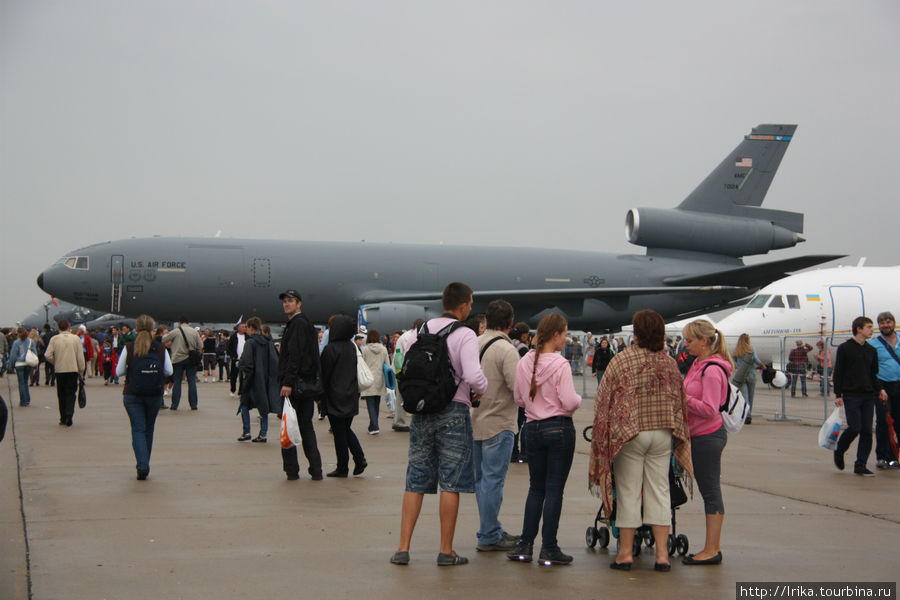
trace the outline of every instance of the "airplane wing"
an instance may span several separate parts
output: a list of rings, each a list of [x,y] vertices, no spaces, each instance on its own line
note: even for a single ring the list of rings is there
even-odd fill
[[[591,288],[555,288],[496,290],[475,290],[472,295],[476,298],[504,298],[510,300],[542,300],[586,298],[599,298],[615,296],[647,295],[665,293],[690,293],[741,290],[748,289],[744,286],[693,285],[685,286],[632,287],[612,288],[595,287]],[[382,290],[367,292],[360,297],[366,303],[427,301],[441,300],[441,291],[429,292],[403,292]]]
[[[845,257],[847,255],[809,255],[726,270],[716,271],[708,274],[666,278],[663,282],[676,286],[702,285],[715,286],[741,286],[749,288],[759,288],[784,277],[793,272]]]

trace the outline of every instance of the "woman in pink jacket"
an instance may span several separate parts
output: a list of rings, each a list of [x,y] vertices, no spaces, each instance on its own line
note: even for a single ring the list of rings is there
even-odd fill
[[[683,330],[685,346],[688,352],[696,357],[685,378],[684,382],[687,399],[688,425],[690,430],[692,459],[694,476],[704,501],[706,518],[706,531],[705,546],[700,552],[684,556],[683,563],[689,565],[716,565],[722,562],[720,543],[721,533],[724,517],[724,506],[720,486],[721,455],[727,441],[727,436],[720,413],[720,407],[724,402],[729,389],[729,382],[734,364],[722,334],[707,320],[700,319],[691,322]]]
[[[542,544],[538,561],[543,565],[568,564],[572,562],[572,557],[562,552],[557,541],[557,533],[562,504],[563,492],[573,459],[575,442],[575,431],[571,416],[583,400],[575,390],[569,362],[559,354],[566,342],[567,322],[561,315],[551,314],[544,317],[538,325],[535,349],[528,352],[518,363],[514,395],[516,403],[525,409],[526,421],[522,434],[528,441],[527,448],[530,481],[524,514],[523,531],[516,548],[506,555],[510,560],[528,562],[532,560],[533,542],[538,532],[539,524],[543,516]]]

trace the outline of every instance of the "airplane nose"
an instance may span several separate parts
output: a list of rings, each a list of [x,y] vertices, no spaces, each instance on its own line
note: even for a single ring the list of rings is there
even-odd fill
[[[44,274],[42,273],[38,276],[37,281],[37,283],[38,287],[45,291],[43,285]]]

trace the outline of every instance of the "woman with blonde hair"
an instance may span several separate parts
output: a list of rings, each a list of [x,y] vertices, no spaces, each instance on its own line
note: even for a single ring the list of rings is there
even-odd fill
[[[748,404],[748,409],[745,423],[749,425],[752,421],[752,409],[756,378],[756,369],[760,367],[765,370],[767,368],[753,349],[750,338],[746,332],[740,335],[733,354],[735,366],[732,383],[739,388]]]
[[[163,390],[167,377],[173,375],[173,366],[164,346],[153,338],[155,324],[151,316],[142,315],[136,320],[135,329],[137,335],[135,341],[125,344],[116,366],[116,375],[126,377],[123,393],[123,402],[131,423],[133,449],[136,458],[137,480],[145,480],[149,474],[155,421],[162,404]]]
[[[687,423],[686,400],[682,378],[674,359],[666,353],[664,320],[660,314],[651,310],[641,310],[633,316],[635,343],[613,357],[600,384],[595,401],[589,475],[589,486],[592,493],[601,498],[608,513],[613,505],[613,486],[616,494],[616,524],[619,529],[619,552],[610,567],[617,570],[630,570],[633,562],[632,550],[636,529],[646,522],[651,526],[656,544],[655,571],[670,571],[667,543],[671,521],[671,503],[668,477],[674,441],[674,455],[688,474],[692,476],[690,436]]]
[[[727,441],[727,436],[719,410],[729,391],[729,381],[734,365],[723,335],[708,320],[698,319],[685,326],[683,333],[686,350],[696,357],[685,378],[684,383],[687,400],[688,423],[691,437],[691,450],[694,475],[704,502],[706,518],[706,534],[704,547],[699,553],[686,555],[682,562],[687,565],[716,565],[722,562],[720,544],[721,532],[724,519],[724,505],[720,487],[721,455]]]
[[[524,514],[522,534],[516,548],[506,555],[510,560],[528,562],[532,560],[533,542],[538,532],[539,523],[543,517],[542,541],[539,560],[542,565],[568,564],[572,562],[572,557],[563,553],[558,545],[557,532],[561,512],[564,487],[572,464],[575,442],[575,432],[571,414],[581,405],[581,397],[575,390],[569,362],[559,354],[565,344],[568,331],[566,319],[558,314],[548,314],[538,324],[534,350],[529,351],[518,363],[514,394],[515,403],[525,408],[526,420],[522,435],[527,439],[527,456],[530,479]]]

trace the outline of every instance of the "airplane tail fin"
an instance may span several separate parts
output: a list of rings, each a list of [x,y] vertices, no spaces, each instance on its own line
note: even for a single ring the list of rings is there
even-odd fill
[[[648,255],[686,256],[699,253],[734,259],[749,255],[764,254],[772,250],[794,246],[805,240],[799,235],[803,230],[803,213],[760,208],[797,125],[758,125],[703,181],[693,192],[674,209],[643,208],[630,210],[626,217],[626,236],[629,242],[646,247]]]
[[[738,145],[684,200],[677,208],[682,210],[763,219],[800,234],[803,229],[803,215],[799,213],[760,209],[797,126],[786,124],[765,124],[756,126]]]

